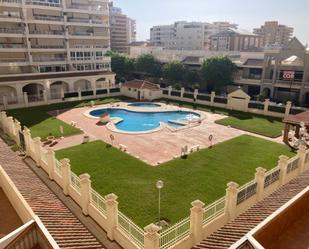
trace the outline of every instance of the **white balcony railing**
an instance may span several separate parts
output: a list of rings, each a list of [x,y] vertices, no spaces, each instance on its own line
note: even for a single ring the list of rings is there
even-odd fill
[[[45,35],[64,35],[65,33],[64,31],[56,30],[49,31],[37,30],[33,30],[29,31],[30,34],[34,34]]]
[[[38,5],[52,7],[61,7],[61,3],[55,3],[44,1],[43,1],[27,0],[26,3],[27,4],[32,5],[30,4],[34,5]]]
[[[21,4],[21,0],[0,0],[0,3],[8,3],[17,4]]]
[[[37,20],[50,21],[63,21],[64,19],[64,17],[60,16],[53,16],[39,15],[35,15],[34,14],[33,19]]]
[[[19,48],[17,49],[22,48],[26,48],[26,45],[22,44],[0,44],[0,48]]]
[[[65,46],[63,45],[31,45],[31,48],[34,49],[65,49]]]
[[[19,14],[7,13],[0,13],[0,18],[6,18],[17,19],[21,19],[21,16]]]
[[[68,9],[75,9],[84,10],[99,11],[97,12],[103,11],[107,11],[107,9],[106,9],[102,6],[90,6],[84,5],[72,4],[71,6],[67,6]]]
[[[24,34],[24,30],[23,29],[19,29],[5,28],[0,28],[0,33],[13,34]]]
[[[62,58],[57,58],[41,57],[34,57],[33,60],[35,62],[55,62],[62,61],[66,61],[66,58],[60,57]]]

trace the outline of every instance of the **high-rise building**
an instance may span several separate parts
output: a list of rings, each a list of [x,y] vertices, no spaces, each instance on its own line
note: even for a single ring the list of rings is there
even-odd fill
[[[127,53],[128,51],[128,46],[130,43],[135,41],[136,37],[136,25],[135,20],[132,19],[123,14],[121,9],[113,6],[111,2],[110,7],[110,13],[111,35],[111,49],[114,51],[122,53]]]
[[[213,23],[199,22],[189,22],[181,21],[175,23],[171,25],[165,25],[155,26],[151,28],[150,33],[150,42],[157,46],[161,46],[168,49],[185,50],[209,50],[210,36],[216,33],[227,30],[229,28],[237,28],[237,25],[226,22],[217,22]]]
[[[0,95],[7,95],[8,101],[20,103],[24,101],[24,93],[28,93],[29,101],[41,100],[45,90],[49,99],[61,98],[60,90],[67,92],[79,89],[84,90],[93,89],[98,83],[98,88],[114,84],[114,75],[111,71],[110,58],[103,55],[110,49],[110,32],[108,0],[6,0],[0,2]]]
[[[293,28],[288,26],[279,24],[278,21],[269,21],[264,23],[260,28],[255,28],[253,32],[255,34],[261,35],[263,38],[263,46],[266,47],[277,47],[275,46],[281,47],[287,45],[291,39],[293,35]]]

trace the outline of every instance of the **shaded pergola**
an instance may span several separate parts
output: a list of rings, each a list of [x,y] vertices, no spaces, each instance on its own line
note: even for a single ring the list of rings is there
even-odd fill
[[[295,127],[295,136],[296,138],[300,138],[300,132],[301,124],[305,125],[307,131],[309,131],[309,111],[307,111],[294,115],[290,115],[286,117],[283,121],[285,124],[283,140],[286,143],[290,142],[289,141],[289,132],[291,127]]]

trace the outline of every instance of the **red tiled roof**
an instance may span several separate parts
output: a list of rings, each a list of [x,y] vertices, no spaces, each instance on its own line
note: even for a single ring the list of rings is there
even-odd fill
[[[299,123],[304,122],[305,125],[309,125],[309,111],[307,111],[294,115],[290,115],[282,121],[285,123],[296,124],[301,124]]]
[[[139,89],[156,90],[160,90],[160,87],[156,84],[152,83],[148,81],[142,80],[131,80],[133,81],[129,81],[123,84],[124,87]]]
[[[291,199],[308,186],[309,182],[309,170],[284,185],[275,192],[263,200],[259,202],[242,214],[222,227],[200,243],[199,245],[192,247],[195,249],[224,249],[228,248],[240,239],[275,211]]]
[[[22,160],[18,155],[11,150],[0,137],[0,164],[6,172],[22,195],[34,212],[41,220],[46,228],[57,243],[60,248],[71,249],[80,249],[84,248],[91,249],[104,249],[101,244],[94,236],[80,221],[57,197]]]

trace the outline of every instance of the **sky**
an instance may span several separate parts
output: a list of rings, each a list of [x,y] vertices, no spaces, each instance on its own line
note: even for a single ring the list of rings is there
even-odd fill
[[[137,40],[144,40],[149,39],[150,27],[156,25],[171,24],[177,21],[204,21],[208,22],[221,21],[227,21],[238,24],[240,28],[246,29],[250,31],[254,28],[260,27],[266,21],[278,20],[280,24],[288,25],[294,28],[294,34],[304,45],[309,42],[309,0],[218,0],[156,0],[152,1],[148,0],[114,0],[114,6],[122,8],[123,12],[133,19],[136,19],[137,25]]]

